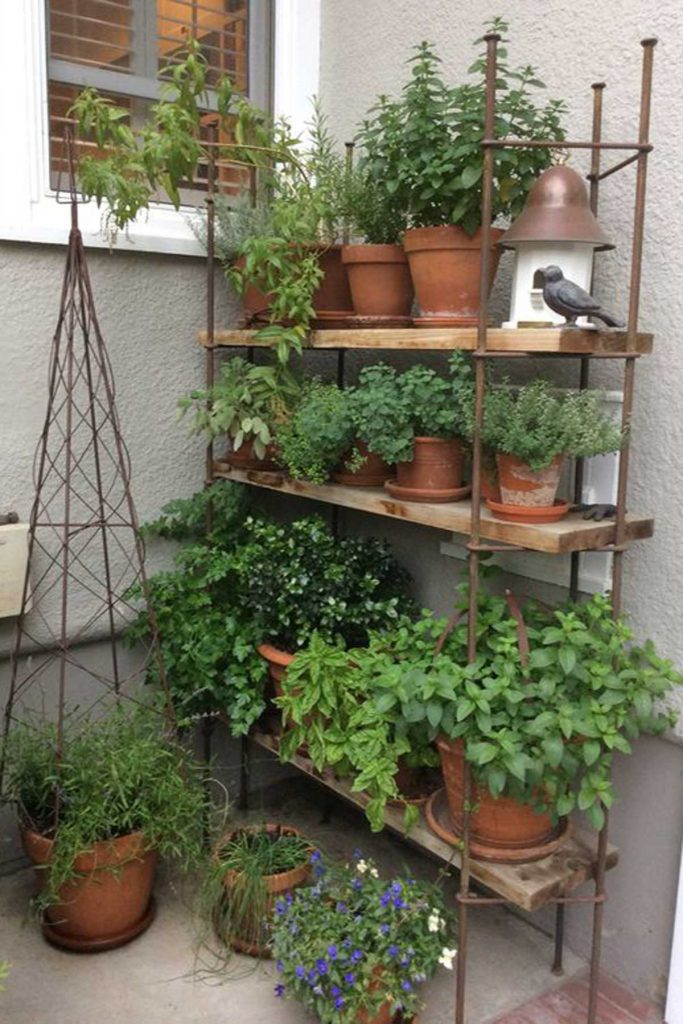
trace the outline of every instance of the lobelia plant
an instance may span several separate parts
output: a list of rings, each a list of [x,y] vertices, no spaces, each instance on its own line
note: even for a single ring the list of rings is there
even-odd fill
[[[374,1020],[387,1002],[392,1016],[399,1012],[407,1020],[422,1006],[418,987],[441,965],[450,970],[457,952],[451,947],[452,923],[438,887],[403,876],[384,881],[371,860],[365,860],[357,850],[353,865],[328,868],[317,853],[312,856],[317,882],[315,886],[296,890],[291,899],[279,902],[273,927],[273,954],[280,979],[274,988],[276,996],[297,999],[324,1024],[355,1024],[360,1019]]]
[[[451,224],[461,226],[470,236],[481,226],[481,190],[485,101],[485,59],[481,55],[468,70],[478,81],[450,87],[440,75],[440,59],[431,43],[423,42],[415,48],[410,77],[398,99],[381,96],[357,134],[364,151],[359,166],[384,187],[397,211],[401,211],[411,228]],[[513,68],[507,62],[506,38],[498,50],[496,121],[495,134],[499,137],[523,137],[537,140],[565,138],[560,119],[565,110],[563,102],[552,100],[539,107],[532,98],[532,91],[544,88],[532,66]],[[552,151],[542,148],[497,150],[494,155],[493,217],[517,217],[536,178],[551,163]],[[502,18],[494,18],[485,27],[504,36],[509,27]]]
[[[485,412],[482,436],[483,443],[495,451],[513,455],[525,462],[535,471],[548,467],[557,455],[588,457],[619,450],[623,442],[622,430],[600,410],[600,394],[590,390],[572,393],[562,396],[553,394],[547,382],[542,379],[538,379],[516,390],[508,386],[489,388],[485,400]]]

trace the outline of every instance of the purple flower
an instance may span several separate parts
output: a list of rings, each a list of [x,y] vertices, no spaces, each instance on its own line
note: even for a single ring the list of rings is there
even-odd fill
[[[337,997],[341,994],[341,990],[337,985],[333,985],[331,988],[331,993],[333,997]]]
[[[293,896],[291,892],[292,891],[287,891],[285,895],[285,899],[287,906],[291,906],[293,902]]]
[[[344,948],[349,948],[351,944],[351,939],[347,938],[343,940],[342,944]]]
[[[332,944],[328,948],[328,953],[331,960],[337,960],[338,951],[336,945]]]
[[[364,954],[361,950],[357,949],[351,954],[351,960],[353,964],[357,963],[362,959]]]
[[[326,974],[328,971],[328,966],[326,958],[319,958],[316,962],[316,966],[319,973],[322,975]]]
[[[313,872],[316,878],[320,879],[324,876],[325,872],[325,867],[320,863],[318,863],[313,865]]]
[[[306,973],[304,967],[301,965],[297,965],[295,972],[297,977],[301,979],[305,978]]]
[[[274,988],[275,994],[278,998],[282,997],[285,991],[285,985],[281,983],[277,983]]]
[[[336,1009],[341,1010],[345,1003],[345,999],[341,996],[337,996],[334,1000],[334,1005]]]
[[[363,886],[361,879],[355,877],[351,884],[353,889],[357,891],[361,890]]]
[[[387,951],[389,956],[393,957],[397,957],[399,952],[398,947],[394,944],[389,946]]]
[[[342,914],[347,912],[347,906],[345,902],[341,901],[340,900],[337,904],[336,908],[337,912],[342,913]]]
[[[297,924],[293,923],[290,927],[290,932],[293,936],[297,934],[299,930],[299,926]]]
[[[395,897],[393,903],[394,907],[397,909],[408,909],[408,904],[403,901],[401,897]]]
[[[310,858],[310,864],[314,864],[318,863],[321,859],[321,854],[319,850],[314,850]]]
[[[355,976],[354,972],[349,972],[344,975],[344,979],[349,985],[353,985],[355,982]]]
[[[389,890],[386,890],[382,895],[380,899],[380,904],[382,907],[386,907],[390,904],[391,900],[391,894]]]
[[[380,925],[380,930],[382,934],[382,935],[387,936],[389,933],[391,929],[390,930],[390,925],[388,923],[384,923]]]
[[[276,962],[276,969],[278,973],[282,973],[283,969],[283,964],[282,960],[278,959]]]
[[[406,968],[409,966],[410,962],[410,958],[409,956],[405,956],[401,958],[400,963],[401,967]]]
[[[394,896],[400,896],[402,892],[402,886],[400,881],[394,881],[391,886],[391,891]]]
[[[278,899],[276,903],[276,913],[281,917],[286,911],[286,905],[282,899]]]
[[[412,987],[412,983],[408,980],[404,980],[401,985],[402,989],[407,992],[411,991],[413,986]]]
[[[363,857],[362,851],[358,848],[356,848],[353,852],[352,856],[355,861],[360,861]]]
[[[318,973],[315,969],[311,969],[308,973],[308,979],[310,986],[316,983],[318,977]]]

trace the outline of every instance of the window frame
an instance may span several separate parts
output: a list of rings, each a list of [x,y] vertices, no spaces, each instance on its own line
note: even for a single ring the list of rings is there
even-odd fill
[[[0,162],[0,241],[66,244],[70,223],[68,206],[56,201],[56,191],[50,188],[49,165],[47,20],[45,0],[25,0],[0,4],[0,132],[7,157]],[[310,96],[318,89],[320,0],[254,0],[261,8],[253,22],[261,30],[249,32],[250,95],[257,104],[292,117],[295,126]],[[181,207],[179,211],[165,204],[155,203],[125,232],[119,233],[115,248],[122,250],[200,256],[204,253],[185,220],[192,207]],[[93,201],[80,207],[79,222],[86,246],[108,248],[110,243],[102,232],[102,213]],[[149,79],[137,77],[137,86],[149,89]],[[136,75],[126,75],[126,83],[135,83]],[[267,74],[258,74],[256,69],[266,67]],[[89,79],[93,81],[92,69],[85,69]],[[77,66],[60,61],[73,71]]]

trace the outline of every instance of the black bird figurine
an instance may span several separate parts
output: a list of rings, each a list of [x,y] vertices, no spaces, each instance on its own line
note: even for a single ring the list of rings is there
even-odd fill
[[[566,318],[566,322],[561,327],[576,326],[576,321],[579,316],[591,316],[600,319],[609,327],[624,327],[621,323],[612,316],[602,310],[597,300],[577,284],[564,278],[561,267],[554,265],[538,269],[544,280],[543,293],[543,300],[550,309]]]

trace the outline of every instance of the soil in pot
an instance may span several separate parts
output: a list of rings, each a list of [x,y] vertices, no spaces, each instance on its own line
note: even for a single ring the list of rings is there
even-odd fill
[[[473,856],[485,860],[492,860],[502,863],[520,863],[545,857],[563,838],[563,827],[553,825],[549,815],[537,812],[528,805],[522,804],[506,796],[494,798],[486,788],[473,783],[472,801],[474,808],[470,816],[470,837]],[[442,737],[437,742],[440,754],[450,820],[456,835],[462,831],[462,809],[464,778],[464,746],[461,740],[450,740]],[[434,827],[432,817],[428,815],[429,826]]]
[[[310,872],[310,860],[312,849],[296,828],[269,823],[261,826],[247,827],[237,830],[227,837],[226,843],[239,836],[261,843],[265,840],[275,844],[284,836],[299,840],[303,850],[300,862],[286,869],[263,875],[260,879],[261,890],[252,894],[250,890],[242,888],[242,898],[249,901],[249,905],[239,909],[236,914],[228,909],[225,918],[219,910],[216,916],[216,926],[220,938],[237,950],[251,956],[270,957],[268,946],[270,926],[278,899],[307,882]],[[228,869],[223,880],[227,904],[240,898],[240,885],[245,886],[240,871]],[[217,863],[220,858],[220,848],[214,853],[214,859]],[[229,934],[225,934],[222,929],[227,926]]]
[[[469,494],[469,487],[463,487],[463,453],[461,443],[456,439],[446,439],[431,437],[415,437],[412,461],[397,463],[397,479],[388,481],[385,486],[392,496],[407,500],[431,502],[459,500]]]
[[[359,315],[390,318],[407,317],[411,311],[413,299],[413,286],[406,255],[401,245],[369,245],[345,245],[342,250],[342,259],[346,267],[354,311]]]
[[[499,500],[489,500],[488,504],[495,515],[509,520],[523,522],[552,522],[562,518],[568,511],[568,503],[556,500],[563,460],[563,455],[556,456],[550,465],[540,470],[534,470],[523,461],[515,456],[501,453],[496,456],[500,494]]]
[[[455,225],[440,226],[410,229],[405,232],[404,242],[420,314],[415,320],[416,325],[433,326],[436,318],[439,326],[452,322],[453,326],[476,325],[479,312],[480,286],[481,229],[471,236]],[[503,233],[500,229],[491,229],[492,244],[489,261],[489,283],[493,284],[500,254],[499,240]]]
[[[275,449],[273,445],[267,445],[264,458],[260,459],[255,453],[253,440],[249,439],[244,441],[238,449],[227,452],[223,460],[236,469],[272,472],[279,468],[275,457]]]
[[[427,800],[443,783],[440,771],[436,768],[424,767],[412,767],[407,764],[405,758],[401,757],[398,763],[398,769],[395,776],[396,785],[401,795],[399,799],[388,801],[389,805],[399,807],[409,804],[422,806]]]
[[[344,461],[339,469],[332,474],[332,480],[337,483],[351,486],[368,487],[381,487],[387,479],[392,476],[392,467],[376,454],[369,452],[364,442],[358,440],[353,446],[363,457],[364,461],[358,470],[352,471],[344,468]]]
[[[98,952],[124,945],[142,933],[154,919],[154,906],[152,894],[157,858],[157,851],[147,850],[142,833],[136,833],[97,843],[92,849],[79,855],[73,864],[78,875],[60,888],[60,903],[46,909],[43,930],[49,942],[63,948],[85,952]],[[49,864],[53,841],[27,828],[21,829],[24,852],[37,867],[36,875],[40,887],[45,881],[45,865]]]

